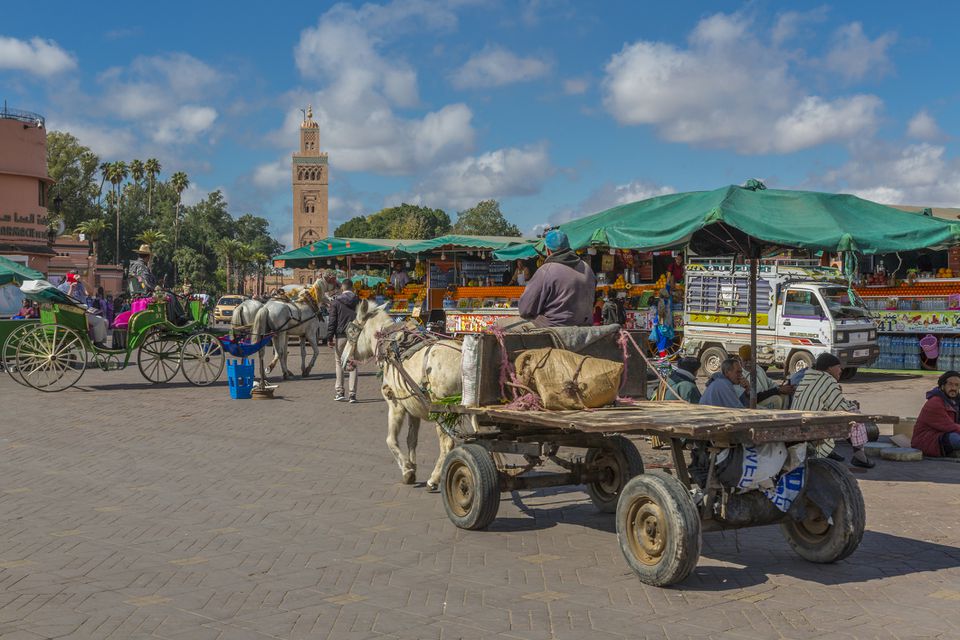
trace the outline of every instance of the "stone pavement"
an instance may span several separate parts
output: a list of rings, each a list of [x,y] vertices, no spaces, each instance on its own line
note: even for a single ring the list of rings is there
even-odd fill
[[[0,638],[166,638],[171,639],[330,638],[335,640],[497,638],[566,639],[662,638],[960,638],[960,465],[951,462],[885,463],[858,477],[867,501],[868,528],[862,546],[847,561],[827,566],[808,564],[792,554],[776,526],[705,535],[700,565],[684,583],[670,590],[643,586],[628,569],[617,546],[612,516],[596,514],[584,492],[566,489],[515,492],[504,496],[496,522],[486,532],[461,531],[449,524],[438,495],[398,483],[399,474],[385,446],[384,410],[373,375],[361,377],[360,405],[333,403],[330,357],[325,353],[318,377],[281,383],[281,400],[230,401],[225,384],[195,389],[177,377],[174,384],[152,387],[135,372],[87,372],[80,388],[53,395],[22,389],[3,374],[0,380]],[[421,429],[420,469],[429,469],[438,448],[431,428]]]

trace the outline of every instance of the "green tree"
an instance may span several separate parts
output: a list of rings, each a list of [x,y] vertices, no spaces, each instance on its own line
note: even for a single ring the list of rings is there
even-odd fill
[[[182,205],[182,193],[189,185],[189,179],[186,173],[178,171],[171,176],[170,182],[177,194],[177,199],[176,212],[174,220],[174,254],[179,246],[180,214],[180,210]],[[174,262],[174,283],[177,283],[177,274],[176,265]]]
[[[144,163],[144,168],[148,181],[148,207],[147,212],[148,218],[152,219],[153,212],[152,209],[152,202],[155,182],[161,170],[161,165],[156,158],[150,158]]]
[[[228,294],[232,292],[231,287],[232,277],[232,267],[241,257],[245,249],[245,245],[241,242],[237,240],[228,238],[220,241],[216,246],[216,252],[224,262],[226,277],[226,291]]]
[[[442,210],[403,203],[398,206],[386,208],[368,216],[354,218],[339,226],[335,231],[335,236],[340,237],[411,239],[427,239],[448,233],[450,229],[450,217]],[[413,232],[418,235],[402,235]]]
[[[150,229],[142,232],[137,236],[137,240],[142,243],[150,245],[151,248],[158,247],[166,240],[166,236],[162,231]]]
[[[133,159],[129,166],[130,172],[130,176],[138,186],[141,184],[145,176],[145,165],[140,159]]]
[[[67,229],[71,229],[99,212],[93,201],[98,192],[97,181],[98,157],[69,133],[57,131],[48,133],[47,142],[47,161],[48,175],[57,182],[48,198],[60,197],[62,201],[61,216]],[[53,203],[48,200],[48,209]]]
[[[453,233],[466,235],[487,236],[520,236],[521,232],[518,226],[507,221],[500,210],[500,206],[498,201],[491,199],[482,201],[473,207],[459,212],[456,222],[453,227]]]
[[[111,183],[115,192],[114,203],[116,230],[116,254],[115,256],[116,264],[120,265],[120,240],[121,232],[120,215],[121,195],[120,186],[127,177],[129,172],[125,161],[117,161],[110,164],[107,174],[107,178]]]
[[[100,239],[109,226],[103,218],[98,216],[81,222],[74,231],[79,234],[83,234],[90,239],[93,248],[94,264],[100,264],[99,247]]]

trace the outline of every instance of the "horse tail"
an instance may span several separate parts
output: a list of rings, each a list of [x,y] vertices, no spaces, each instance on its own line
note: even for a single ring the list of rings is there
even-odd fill
[[[257,311],[252,323],[251,334],[251,339],[254,343],[258,341],[269,332],[269,310],[266,304]]]

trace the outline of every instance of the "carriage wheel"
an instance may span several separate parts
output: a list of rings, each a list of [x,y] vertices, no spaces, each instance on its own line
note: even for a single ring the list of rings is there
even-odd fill
[[[198,333],[187,338],[182,347],[180,358],[182,371],[187,380],[197,386],[206,386],[217,380],[224,369],[225,359],[224,351],[221,343],[214,335],[207,333]]]
[[[498,472],[489,452],[478,444],[467,444],[455,447],[446,456],[441,474],[443,502],[449,519],[459,528],[473,530],[486,528],[495,518],[499,507],[500,495]]]
[[[13,364],[26,384],[36,389],[47,392],[62,391],[74,385],[82,377],[87,361],[87,353],[84,341],[78,333],[73,330],[60,325],[35,325],[19,339]]]
[[[837,497],[837,503],[831,518],[826,517],[812,500],[803,496],[804,518],[798,521],[788,515],[781,523],[781,530],[790,545],[799,556],[813,563],[832,563],[843,559],[851,554],[860,545],[865,527],[865,507],[861,491],[855,478],[841,463],[825,458],[808,459],[808,479],[813,466],[823,467],[824,476],[829,482],[829,494]]]
[[[597,470],[600,474],[600,480],[587,484],[587,492],[597,509],[604,513],[616,513],[619,495],[630,479],[644,472],[643,462],[640,453],[633,442],[622,436],[613,436],[607,439],[611,448],[592,448],[588,450],[585,461],[588,469]]]
[[[677,478],[658,471],[638,475],[629,481],[620,496],[616,517],[616,527],[620,548],[628,564],[643,582],[655,586],[666,586],[684,580],[697,564],[701,546],[701,525],[697,509],[686,488]]]
[[[168,382],[176,375],[180,367],[180,343],[174,338],[160,331],[155,330],[150,332],[138,349],[137,358],[138,367],[143,377],[154,384]]]
[[[0,354],[0,363],[10,376],[18,383],[22,385],[27,384],[20,374],[16,365],[16,353],[19,342],[23,335],[30,329],[38,325],[32,323],[26,323],[12,330],[4,342]]]

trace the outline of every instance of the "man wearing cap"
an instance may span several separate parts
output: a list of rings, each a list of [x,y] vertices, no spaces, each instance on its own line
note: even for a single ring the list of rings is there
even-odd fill
[[[810,411],[859,411],[859,405],[844,398],[839,382],[842,369],[840,360],[831,353],[821,353],[817,358],[812,369],[804,375],[795,392],[791,409]],[[854,453],[851,463],[856,467],[871,468],[876,464],[867,458],[863,448],[867,441],[866,429],[862,423],[854,423],[850,430],[849,437]],[[841,456],[834,451],[836,445],[832,439],[820,441],[817,447],[817,452],[820,456],[843,460]]]
[[[359,304],[359,299],[353,290],[353,281],[349,278],[344,278],[341,283],[341,293],[335,297],[331,305],[327,322],[327,333],[326,337],[335,354],[335,401],[341,401],[348,400],[344,393],[344,372],[341,357],[347,343],[347,328],[356,318],[356,310]],[[357,379],[358,373],[355,366],[349,370],[349,403],[356,403]]]
[[[925,456],[936,457],[946,456],[960,457],[960,432],[958,400],[960,393],[960,371],[947,371],[938,378],[938,386],[925,394],[927,399],[916,421],[911,441],[911,446],[921,450]]]
[[[761,367],[756,367],[757,393],[757,407],[767,409],[784,409],[789,402],[789,398],[795,391],[795,387],[788,383],[779,385],[769,378],[765,370]],[[750,345],[743,345],[737,350],[744,369],[744,374],[749,380],[749,375],[756,365],[752,357],[752,351]],[[744,404],[749,405],[749,397]]]
[[[529,280],[519,302],[519,315],[538,328],[558,326],[591,326],[596,289],[596,278],[592,268],[570,249],[568,238],[563,231],[556,229],[547,232],[544,241],[547,257],[544,263]]]
[[[156,280],[150,269],[149,265],[152,254],[149,244],[143,244],[135,251],[137,258],[130,262],[128,272],[129,276],[128,281],[128,287],[132,295],[152,292],[156,285]]]

